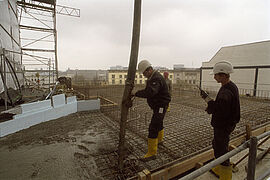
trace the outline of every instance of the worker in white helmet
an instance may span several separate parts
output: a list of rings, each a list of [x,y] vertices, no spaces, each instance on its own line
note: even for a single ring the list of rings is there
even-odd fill
[[[215,159],[227,153],[228,152],[228,148],[230,137],[230,135],[235,128],[236,124],[240,121],[240,111],[239,94],[237,86],[230,80],[230,74],[233,73],[233,67],[231,63],[227,61],[220,61],[214,65],[213,70],[210,74],[214,74],[214,79],[219,83],[221,83],[221,87],[219,90],[215,100],[211,99],[208,94],[201,90],[201,94],[202,98],[206,101],[208,105],[206,110],[208,114],[212,114],[211,124],[214,130],[214,136],[212,144],[214,151]],[[227,160],[212,169],[212,172],[217,175],[220,179],[224,180],[228,180],[232,179],[232,167],[230,164],[229,158]]]
[[[172,98],[172,82],[169,78],[169,74],[166,70],[163,74],[166,84],[167,84],[169,93]],[[168,104],[167,112],[171,111],[170,110],[170,104]]]
[[[168,91],[168,87],[165,81],[165,80],[161,74],[152,68],[151,64],[146,60],[142,60],[138,65],[138,71],[144,75],[147,79],[146,85],[145,89],[137,91],[134,95],[141,98],[146,98],[148,104],[153,111],[153,113],[151,121],[149,125],[148,140],[148,151],[146,155],[143,157],[146,159],[150,158],[152,159],[157,153],[157,147],[159,142],[160,144],[163,140],[164,133],[163,120],[169,103],[171,99],[170,95]]]

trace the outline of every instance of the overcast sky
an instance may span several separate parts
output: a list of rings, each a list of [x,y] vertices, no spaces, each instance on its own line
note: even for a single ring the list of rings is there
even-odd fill
[[[139,53],[139,57],[138,61],[142,59],[147,59],[155,66],[164,66],[170,68],[175,64],[183,64],[187,67],[200,67],[202,62],[209,61],[221,47],[248,43],[261,41],[270,40],[270,0],[205,0],[142,0],[141,32]],[[119,65],[128,67],[130,54],[131,45],[133,13],[134,0],[58,0],[57,4],[79,8],[81,11],[81,18],[59,15],[57,17],[58,39],[58,48],[59,70],[66,70],[67,68],[76,69],[109,69],[109,67]]]

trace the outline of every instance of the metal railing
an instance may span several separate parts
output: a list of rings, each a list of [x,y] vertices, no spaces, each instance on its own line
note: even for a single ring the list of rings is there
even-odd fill
[[[247,180],[254,180],[255,178],[256,159],[257,149],[257,141],[265,137],[270,136],[270,131],[268,131],[256,137],[251,137],[251,139],[245,142],[241,145],[233,150],[227,153],[213,161],[204,166],[185,176],[179,179],[180,180],[191,180],[203,174],[211,169],[216,166],[220,164],[226,160],[240,152],[249,147],[249,157],[248,161]],[[260,180],[266,177],[270,174],[270,171],[267,171],[258,178],[258,180]]]

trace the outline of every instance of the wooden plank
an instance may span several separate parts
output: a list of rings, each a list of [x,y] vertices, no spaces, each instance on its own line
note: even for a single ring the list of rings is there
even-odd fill
[[[252,124],[248,123],[246,125],[246,140],[249,140],[252,135],[251,129],[251,125]]]
[[[230,151],[237,148],[235,145],[231,144],[230,146],[229,144],[229,151]]]
[[[167,168],[163,169],[160,173],[159,176],[152,176],[151,174],[151,180],[168,180],[169,178],[168,173],[168,169]]]
[[[146,180],[146,176],[143,172],[139,172],[138,175],[138,180]]]
[[[145,174],[146,178],[146,180],[151,180],[151,173],[148,169],[144,169],[142,172]]]
[[[195,166],[196,169],[198,169],[202,167],[203,165],[203,163],[201,162],[197,162]]]
[[[209,150],[204,152],[191,158],[175,164],[170,166],[166,168],[156,172],[151,175],[151,179],[159,180],[163,178],[165,172],[168,172],[168,179],[173,178],[193,168],[195,168],[197,163],[199,162],[203,163],[210,160],[214,158],[213,148]],[[246,141],[246,134],[244,134],[237,138],[230,141],[230,145],[237,146],[241,145],[242,143]],[[264,133],[265,132],[270,130],[270,124],[255,130],[251,132],[254,137]]]
[[[193,168],[195,168],[197,162],[205,162],[209,160],[214,158],[214,154],[213,149],[211,149],[199,155],[197,155],[191,158],[186,160],[181,163],[174,165],[173,165],[169,171],[169,178],[172,178],[189,170]]]

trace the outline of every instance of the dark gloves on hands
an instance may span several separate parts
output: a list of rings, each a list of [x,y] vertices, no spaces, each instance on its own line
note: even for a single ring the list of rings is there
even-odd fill
[[[208,95],[205,91],[201,90],[200,89],[200,94],[203,99],[207,98],[208,96]]]

